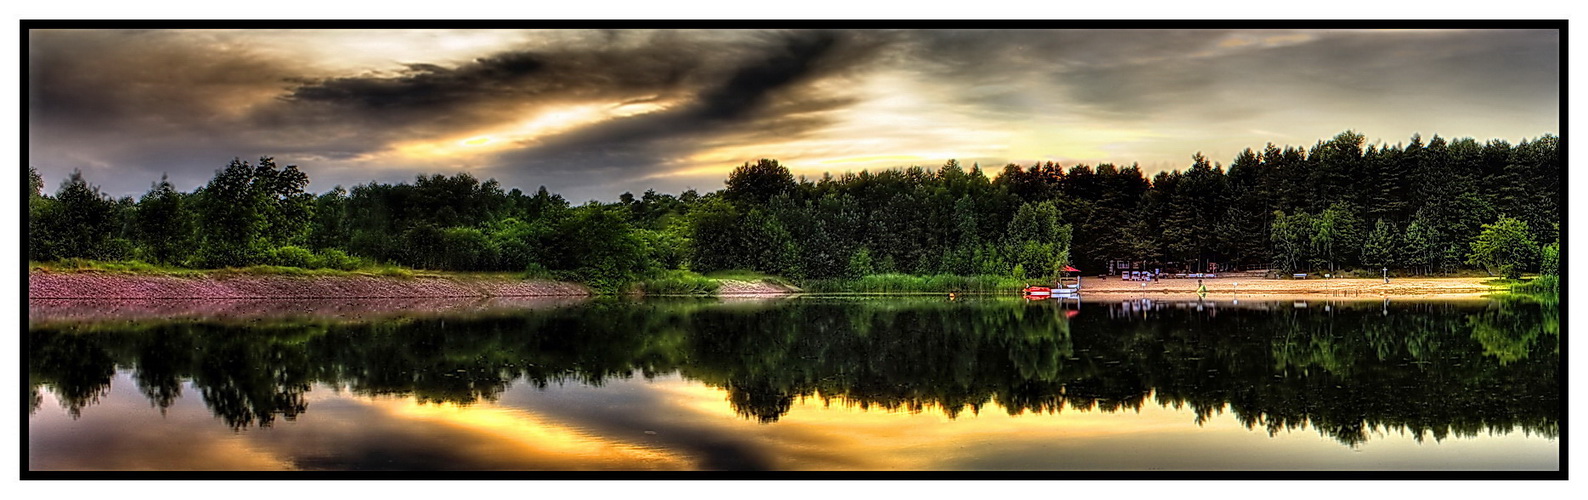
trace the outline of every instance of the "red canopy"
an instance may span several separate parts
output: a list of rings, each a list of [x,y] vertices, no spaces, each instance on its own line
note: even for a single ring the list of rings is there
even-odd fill
[[[1077,273],[1081,272],[1081,271],[1071,266],[1066,266],[1065,271],[1070,272],[1077,272]]]

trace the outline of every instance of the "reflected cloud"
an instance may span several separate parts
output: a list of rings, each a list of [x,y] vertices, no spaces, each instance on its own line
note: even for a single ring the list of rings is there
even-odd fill
[[[455,435],[447,440],[457,447],[466,448],[469,455],[487,457],[502,463],[507,468],[518,468],[512,463],[551,464],[560,469],[599,470],[686,470],[692,468],[690,462],[674,453],[588,433],[577,428],[550,421],[535,413],[492,405],[422,404],[412,399],[372,400],[372,406],[390,418],[409,422],[401,424],[418,428],[445,429],[469,436],[462,439]]]
[[[145,402],[127,373],[116,376],[107,398],[77,418],[69,418],[64,410],[47,410],[28,419],[28,454],[26,466],[31,470],[122,471],[289,470],[294,468],[291,458],[276,453],[215,422],[216,418],[195,398],[180,399],[167,411],[157,411]],[[60,406],[54,393],[44,392],[43,408],[55,408]],[[187,386],[185,393],[197,393]]]

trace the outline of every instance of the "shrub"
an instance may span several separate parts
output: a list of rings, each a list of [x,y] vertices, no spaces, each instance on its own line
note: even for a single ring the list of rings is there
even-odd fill
[[[316,267],[333,269],[345,271],[350,271],[359,268],[362,263],[359,259],[348,255],[340,249],[322,249],[316,257]]]
[[[314,253],[304,248],[293,246],[284,246],[272,249],[267,253],[266,262],[272,266],[295,267],[305,269],[311,269],[316,268],[319,260]]]

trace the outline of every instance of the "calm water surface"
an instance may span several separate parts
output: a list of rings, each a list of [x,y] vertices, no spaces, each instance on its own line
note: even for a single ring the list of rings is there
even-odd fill
[[[205,307],[174,305],[169,319],[141,304],[124,315],[84,314],[60,303],[32,303],[26,349],[31,397],[27,451],[30,470],[1051,470],[1070,471],[1234,470],[1239,471],[1560,470],[1559,307],[1524,299],[1435,302],[1376,301],[1032,302],[1016,299],[796,298],[760,301],[612,300],[425,307],[371,305],[367,314],[250,304],[247,314],[199,314]]]

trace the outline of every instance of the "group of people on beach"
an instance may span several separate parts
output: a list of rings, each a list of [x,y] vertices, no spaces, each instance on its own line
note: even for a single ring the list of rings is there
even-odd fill
[[[1160,270],[1154,270],[1152,271],[1121,271],[1121,279],[1127,281],[1149,281],[1154,282],[1158,281],[1161,274]]]

